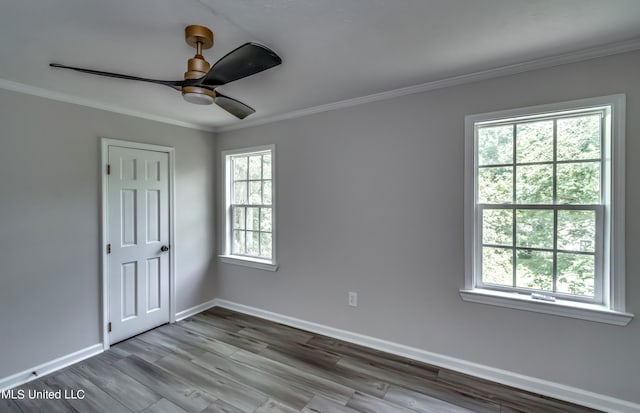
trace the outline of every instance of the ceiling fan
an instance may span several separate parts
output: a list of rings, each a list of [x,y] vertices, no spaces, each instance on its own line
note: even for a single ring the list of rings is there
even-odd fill
[[[212,66],[202,57],[202,50],[211,48],[213,44],[213,32],[206,27],[198,25],[190,25],[185,28],[185,39],[188,44],[196,49],[196,55],[188,61],[188,71],[184,73],[184,79],[173,81],[159,80],[83,68],[73,67],[55,63],[50,63],[51,67],[67,69],[90,74],[121,79],[140,81],[163,85],[182,92],[183,98],[190,103],[205,105],[214,103],[238,118],[243,119],[256,111],[250,107],[239,101],[224,95],[216,91],[216,87],[253,75],[281,64],[282,60],[276,53],[266,47],[253,42],[245,43],[221,58]]]

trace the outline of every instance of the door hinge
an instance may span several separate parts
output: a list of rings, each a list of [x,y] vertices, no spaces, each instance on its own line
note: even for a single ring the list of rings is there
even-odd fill
[[[111,167],[110,164],[107,164],[106,171],[107,169],[107,175],[110,175],[111,171]]]
[[[111,244],[107,244],[106,251],[107,249],[107,254],[110,254],[111,252]]]
[[[108,331],[108,332],[112,332],[112,324],[113,323],[109,322],[107,327]]]

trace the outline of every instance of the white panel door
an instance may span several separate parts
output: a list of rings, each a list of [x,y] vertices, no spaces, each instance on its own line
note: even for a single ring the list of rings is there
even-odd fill
[[[108,177],[108,236],[111,252],[107,255],[109,278],[109,320],[111,324],[110,343],[115,343],[165,323],[169,322],[169,212],[169,153],[109,146],[108,159],[110,170]]]

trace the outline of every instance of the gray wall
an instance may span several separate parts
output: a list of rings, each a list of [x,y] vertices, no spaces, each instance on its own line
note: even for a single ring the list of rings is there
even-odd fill
[[[274,273],[219,263],[216,280],[217,296],[232,301],[478,363],[576,387],[640,403],[640,346],[640,324],[637,319],[624,327],[463,302],[457,292],[463,285],[463,238],[464,115],[618,93],[627,93],[627,221],[627,297],[629,310],[640,316],[640,263],[635,256],[640,249],[640,216],[632,212],[640,210],[639,178],[640,90],[640,53],[635,52],[428,92],[220,134],[216,137],[219,150],[274,143],[277,151],[278,247],[280,270]],[[359,308],[347,307],[347,291],[359,292]],[[223,206],[218,205],[220,221]]]
[[[213,134],[130,117],[26,95],[0,90],[0,244],[0,378],[4,377],[100,342],[101,283],[99,262],[100,244],[100,137],[104,137],[175,146],[176,174],[176,273],[177,311],[183,310],[211,299],[214,295],[211,273],[214,244],[214,143]]]

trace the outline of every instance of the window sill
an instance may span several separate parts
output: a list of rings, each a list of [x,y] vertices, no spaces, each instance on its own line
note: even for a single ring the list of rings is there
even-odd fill
[[[258,269],[275,272],[278,269],[278,265],[266,260],[256,259],[248,257],[244,257],[232,255],[219,255],[220,261],[224,263],[238,265]]]
[[[461,297],[464,301],[491,305],[516,309],[560,316],[616,325],[623,326],[627,325],[635,315],[632,314],[608,309],[602,306],[591,304],[581,303],[563,300],[557,300],[554,302],[549,302],[537,300],[522,294],[501,292],[482,289],[462,289],[460,292]]]

